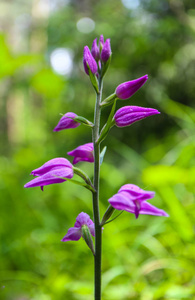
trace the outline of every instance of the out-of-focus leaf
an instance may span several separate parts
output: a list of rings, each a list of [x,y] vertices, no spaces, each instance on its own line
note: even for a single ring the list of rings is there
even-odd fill
[[[16,71],[22,67],[31,65],[35,64],[39,61],[40,61],[41,56],[36,55],[32,54],[24,54],[14,57],[10,52],[5,40],[5,37],[2,35],[0,35],[0,78],[7,76],[13,75],[15,72]]]
[[[143,170],[142,178],[144,183],[146,184],[150,184],[154,186],[156,186],[173,185],[178,183],[189,184],[194,184],[195,182],[195,169],[194,167],[189,169],[182,168],[178,166],[177,166],[155,165],[157,166],[151,166]]]
[[[64,88],[65,87],[65,83],[60,76],[56,75],[51,69],[44,69],[42,70],[41,70],[32,78],[31,83],[35,90],[37,91],[44,96],[45,96],[49,98],[54,98],[58,97]]]

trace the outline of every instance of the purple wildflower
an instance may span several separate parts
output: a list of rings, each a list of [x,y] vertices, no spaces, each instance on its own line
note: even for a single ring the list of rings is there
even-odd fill
[[[93,74],[95,74],[96,73],[98,69],[97,64],[88,47],[89,46],[85,46],[84,49],[83,57],[83,61],[84,69],[87,75],[89,75],[89,71],[88,68],[90,69]]]
[[[117,97],[120,99],[124,100],[129,98],[130,97],[140,89],[143,84],[147,81],[148,77],[148,75],[144,75],[144,76],[134,80],[126,82],[123,83],[118,86],[117,87],[115,92]]]
[[[87,226],[88,227],[90,232],[92,236],[95,236],[95,230],[93,221],[90,219],[89,215],[83,212],[81,212],[77,217],[75,222],[74,227],[69,228],[67,233],[61,241],[65,242],[68,241],[77,241],[81,238],[82,234],[82,228],[83,226]]]
[[[104,44],[101,52],[101,60],[104,62],[108,61],[109,57],[110,59],[111,53],[110,39],[107,39]]]
[[[114,119],[116,126],[121,127],[123,127],[131,125],[133,123],[145,118],[156,114],[160,114],[160,112],[159,111],[155,109],[142,107],[134,106],[125,106],[116,111],[116,112],[114,116]]]
[[[94,59],[98,61],[100,57],[100,53],[99,48],[97,45],[97,37],[93,42],[92,44],[91,53],[94,58]]]
[[[120,210],[124,210],[131,213],[134,213],[136,218],[138,218],[139,214],[145,214],[159,216],[163,216],[168,217],[168,214],[163,210],[159,209],[156,207],[146,202],[146,200],[153,198],[155,194],[154,192],[148,191],[143,190],[137,186],[132,184],[127,184],[123,186],[122,186],[118,192],[118,193],[113,196],[108,200],[109,202],[115,209]]]
[[[73,156],[74,156],[73,163],[73,164],[77,164],[80,161],[94,162],[93,147],[93,143],[86,143],[88,144],[81,145],[73,150],[67,153],[68,155]]]
[[[76,114],[72,112],[69,112],[67,113],[63,116],[62,117],[55,128],[54,129],[53,131],[60,131],[66,129],[75,128],[79,126],[81,124],[75,121],[74,120],[75,116],[76,118],[77,116]]]
[[[63,178],[67,178],[71,179],[73,176],[73,169],[72,165],[67,159],[63,158],[55,158],[47,162],[42,166],[32,171],[31,174],[39,177],[37,177],[33,179],[29,182],[24,185],[25,188],[34,187],[40,186],[42,191],[43,190],[43,186],[57,183],[61,183],[67,180],[63,179]]]

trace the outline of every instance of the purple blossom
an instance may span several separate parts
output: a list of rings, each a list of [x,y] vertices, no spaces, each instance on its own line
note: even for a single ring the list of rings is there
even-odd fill
[[[131,125],[133,123],[145,118],[156,114],[160,114],[160,112],[159,111],[155,109],[142,107],[134,106],[125,106],[116,111],[116,112],[114,116],[114,119],[116,126],[121,127],[123,127]]]
[[[139,214],[145,214],[159,216],[163,216],[168,217],[168,214],[163,210],[159,209],[156,207],[145,201],[152,198],[153,198],[155,194],[154,192],[148,191],[143,190],[137,186],[132,184],[126,184],[119,189],[118,193],[113,196],[108,200],[109,202],[115,209],[120,210],[124,210],[131,213],[134,213],[136,218],[138,218]]]
[[[98,69],[97,64],[88,47],[89,46],[85,46],[84,49],[83,57],[83,61],[84,69],[87,75],[89,75],[89,73],[88,66],[93,74],[95,74],[96,73]]]
[[[74,156],[73,163],[73,164],[77,164],[80,161],[94,162],[93,147],[93,143],[86,143],[88,144],[81,145],[73,150],[67,153],[68,155],[73,156]]]
[[[126,82],[123,83],[118,86],[117,87],[115,92],[117,97],[120,99],[124,100],[129,98],[130,97],[140,89],[143,84],[147,81],[148,77],[148,75],[144,75],[144,76],[134,80]]]
[[[110,39],[107,39],[104,44],[101,52],[101,60],[105,62],[108,61],[109,57],[110,59],[111,53]]]
[[[67,233],[61,241],[65,242],[68,241],[77,241],[81,238],[82,234],[82,226],[86,226],[88,227],[90,232],[92,236],[95,236],[95,230],[93,221],[90,219],[89,215],[83,212],[81,212],[77,217],[75,222],[74,227],[69,228]]]
[[[72,112],[69,112],[67,113],[63,116],[62,117],[55,128],[54,129],[53,131],[60,131],[66,129],[75,128],[79,126],[81,124],[75,121],[74,120],[75,116],[76,118],[77,116],[76,114]]]
[[[63,158],[55,158],[47,162],[42,166],[41,167],[36,169],[31,172],[31,175],[38,176],[29,182],[24,185],[25,188],[34,187],[40,186],[42,191],[43,190],[43,186],[57,183],[61,183],[67,180],[63,179],[63,178],[67,178],[71,179],[73,176],[73,169],[72,165],[67,159]],[[61,178],[58,177],[63,177]]]
[[[97,37],[93,42],[92,44],[91,53],[94,58],[94,59],[98,61],[100,57],[100,53],[99,48],[97,45]]]

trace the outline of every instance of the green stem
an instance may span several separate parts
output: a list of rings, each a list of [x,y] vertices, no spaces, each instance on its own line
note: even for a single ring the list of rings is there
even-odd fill
[[[94,262],[95,268],[94,266],[95,287],[95,300],[101,300],[101,263],[102,241],[102,230],[100,222],[99,203],[99,185],[100,163],[100,145],[98,142],[99,137],[100,117],[101,112],[100,105],[102,94],[102,81],[100,76],[99,81],[99,92],[97,93],[95,109],[94,116],[94,124],[92,136],[93,143],[94,149],[94,181],[93,186],[94,184],[95,191],[93,194],[93,209],[95,228],[95,251]]]

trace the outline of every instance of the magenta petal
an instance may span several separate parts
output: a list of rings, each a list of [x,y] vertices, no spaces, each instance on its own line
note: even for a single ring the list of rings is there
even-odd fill
[[[154,206],[149,203],[145,202],[142,202],[141,205],[140,214],[145,214],[159,216],[163,216],[167,217],[169,216],[165,211],[158,208]]]
[[[89,68],[94,75],[96,73],[98,69],[97,64],[88,47],[89,46],[85,46],[84,48],[83,57],[83,61],[84,69],[87,75],[89,75],[89,73],[88,66]]]
[[[47,162],[40,167],[36,169],[31,172],[31,175],[38,176],[42,175],[52,170],[53,170],[65,167],[72,168],[72,165],[67,159],[63,158],[56,158],[52,159]]]
[[[150,199],[154,197],[155,196],[155,192],[149,191],[144,190],[133,184],[126,184],[119,189],[118,193],[123,192],[127,192],[131,198],[133,200],[137,200],[137,199],[141,201]]]
[[[97,37],[93,42],[92,44],[91,53],[95,60],[99,60],[100,56],[99,49],[97,45]]]
[[[76,221],[74,226],[76,227],[80,227],[84,225],[87,225],[90,220],[90,219],[89,215],[83,212],[82,212],[77,216]]]
[[[105,62],[110,58],[111,54],[111,52],[110,39],[107,39],[104,44],[101,52],[101,60]]]
[[[129,198],[129,194],[126,192],[120,192],[111,197],[108,201],[115,209],[120,210],[124,210],[133,213],[135,212],[135,203]]]
[[[71,228],[69,228],[67,233],[61,241],[65,242],[68,241],[78,241],[81,237],[81,228],[73,227]]]
[[[134,93],[138,91],[147,80],[148,79],[148,75],[144,75],[144,76],[134,80],[126,82],[123,83],[118,86],[117,87],[115,92],[118,98],[124,100],[130,98]]]
[[[90,219],[89,215],[83,212],[81,212],[76,219],[76,221],[74,225],[76,227],[82,227],[83,225],[87,225],[92,235],[95,236],[95,230],[93,221]]]
[[[25,188],[41,186],[42,187],[46,185],[54,184],[57,183],[61,183],[67,180],[63,179],[62,178],[69,178],[70,180],[73,176],[73,172],[72,168],[59,168],[61,169],[56,169],[46,173],[43,175],[35,178],[23,186],[25,187]],[[61,178],[60,178],[58,177],[63,177]]]
[[[142,107],[134,106],[127,106],[123,107],[118,110],[117,111],[114,116],[114,119],[117,127],[123,127],[131,125],[133,123],[150,116],[161,113],[159,111],[155,109]]]
[[[79,162],[80,161],[94,162],[93,147],[93,143],[88,143],[83,145],[82,145],[71,151],[67,153],[69,155],[74,157],[73,164],[75,164]]]
[[[65,129],[69,129],[78,127],[81,124],[75,121],[74,120],[75,116],[76,118],[77,116],[76,114],[72,112],[69,112],[65,114],[60,120],[57,125],[54,129],[53,131],[60,131]]]

